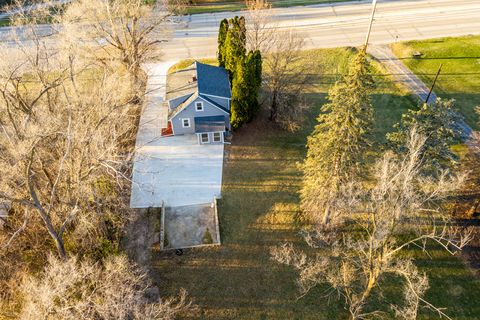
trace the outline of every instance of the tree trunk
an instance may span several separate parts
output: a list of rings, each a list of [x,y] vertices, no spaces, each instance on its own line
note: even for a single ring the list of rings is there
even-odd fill
[[[329,224],[331,219],[330,218],[331,209],[330,208],[330,204],[327,204],[324,211],[323,222],[322,220],[323,225],[327,225]]]
[[[54,240],[58,253],[62,259],[65,259],[66,257],[66,253],[63,240],[55,231],[53,234],[49,232],[50,234]]]
[[[49,214],[43,207],[39,199],[35,190],[34,183],[31,179],[33,175],[31,171],[31,167],[33,162],[33,157],[35,152],[35,148],[32,148],[30,155],[29,161],[27,165],[26,173],[27,183],[30,195],[34,203],[34,206],[39,214],[44,223],[46,227],[48,232],[53,239],[55,243],[58,252],[61,258],[64,259],[66,258],[66,252],[64,246],[63,240],[60,234],[56,232],[51,220]]]
[[[271,104],[270,107],[270,113],[269,120],[272,121],[276,121],[277,115],[277,92],[275,91],[273,91]]]

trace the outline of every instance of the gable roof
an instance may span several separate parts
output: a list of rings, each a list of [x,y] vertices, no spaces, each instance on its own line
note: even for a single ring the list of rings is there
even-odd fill
[[[185,101],[179,105],[174,109],[170,111],[168,118],[169,119],[171,119],[178,115],[181,111],[191,104],[192,102],[198,98],[199,98],[208,102],[222,111],[229,115],[230,114],[229,110],[225,109],[224,107],[212,100],[207,97],[202,95],[198,95],[198,93],[194,93]]]
[[[195,64],[197,76],[198,92],[202,94],[223,97],[227,98],[231,98],[231,93],[228,73],[224,68],[220,67],[213,66],[205,64],[195,61]]]
[[[199,94],[195,93],[190,96],[190,97],[180,104],[175,108],[171,110],[170,111],[169,118],[173,118],[174,117],[179,113],[186,107],[191,104],[194,100],[198,98],[198,95]]]
[[[209,96],[200,95],[200,97],[210,103],[218,108],[219,108],[227,113],[230,113],[229,110],[224,107],[218,103],[208,97]]]

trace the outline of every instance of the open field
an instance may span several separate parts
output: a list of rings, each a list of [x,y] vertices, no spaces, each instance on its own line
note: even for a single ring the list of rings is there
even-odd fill
[[[233,0],[198,0],[194,2],[187,7],[187,13],[190,14],[207,13],[229,11],[237,11],[242,10],[246,8],[245,1]],[[345,2],[349,0],[273,0],[268,2],[272,3],[272,7],[283,7],[300,6],[318,4],[326,4],[338,2]]]
[[[222,238],[222,247],[186,250],[183,256],[176,256],[172,253],[154,252],[153,266],[159,286],[168,295],[175,294],[179,288],[185,288],[198,308],[180,317],[186,319],[346,319],[347,315],[340,300],[333,298],[330,302],[323,296],[325,288],[317,288],[305,297],[299,298],[294,275],[291,269],[277,264],[270,260],[269,251],[271,247],[289,241],[300,247],[305,247],[299,233],[303,223],[299,213],[299,202],[298,193],[301,181],[301,174],[297,165],[304,158],[306,137],[311,132],[321,105],[325,100],[327,89],[339,76],[352,52],[347,49],[311,50],[305,53],[306,57],[317,61],[322,70],[322,75],[316,79],[315,85],[307,96],[312,106],[303,130],[294,134],[287,133],[271,125],[262,115],[235,133],[232,145],[226,147],[223,184],[223,198],[219,204],[220,226]],[[432,302],[443,307],[456,319],[477,320],[480,308],[475,298],[480,296],[480,283],[459,259],[448,255],[440,250],[434,250],[432,258],[412,249],[412,254],[418,256],[418,264],[430,275],[432,288],[426,297]],[[384,134],[391,130],[391,125],[399,120],[402,113],[413,104],[411,98],[395,86],[377,70],[375,76],[378,86],[373,98],[376,110],[375,140],[380,148],[384,142]],[[422,308],[419,319],[439,319],[436,315]],[[393,279],[383,285],[391,288],[388,294],[396,295]]]
[[[467,37],[433,39],[429,40],[404,42],[393,45],[393,52],[415,73],[429,86],[432,84],[440,64],[443,64],[442,71],[435,88],[437,95],[442,98],[452,98],[456,100],[458,109],[463,115],[467,123],[475,129],[480,129],[478,122],[479,118],[475,111],[475,107],[480,105],[480,36],[465,36]],[[413,52],[418,52],[422,53],[421,58],[412,58]]]

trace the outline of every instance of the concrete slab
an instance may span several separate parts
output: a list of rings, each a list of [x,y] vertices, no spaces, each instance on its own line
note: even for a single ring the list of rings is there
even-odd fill
[[[130,206],[134,208],[161,207],[163,200],[166,207],[171,207],[211,203],[214,197],[221,197],[221,191],[224,144],[199,145],[196,135],[182,135],[184,136],[163,137],[151,142],[137,150],[134,168],[131,201]]]
[[[205,205],[186,206],[170,208],[166,208],[165,213],[165,225],[164,229],[165,239],[165,244],[164,249],[178,249],[205,245],[220,244],[219,237],[217,233],[217,225],[215,209],[212,204],[203,204]]]
[[[167,61],[167,62],[148,64],[142,66],[148,75],[148,79],[146,89],[146,101],[140,120],[136,143],[136,149],[140,148],[159,138],[160,136],[161,128],[167,127],[168,106],[164,105],[164,100],[166,88],[166,80],[168,69],[176,62],[172,61]]]

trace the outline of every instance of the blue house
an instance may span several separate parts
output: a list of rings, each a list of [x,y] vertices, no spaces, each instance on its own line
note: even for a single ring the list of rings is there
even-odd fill
[[[225,134],[230,130],[230,112],[231,92],[229,78],[227,71],[223,68],[200,63],[196,61],[188,68],[177,71],[169,76],[167,92],[168,114],[168,127],[161,130],[163,135],[173,135],[196,134],[200,144],[213,143],[223,143]]]

